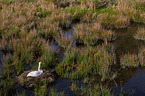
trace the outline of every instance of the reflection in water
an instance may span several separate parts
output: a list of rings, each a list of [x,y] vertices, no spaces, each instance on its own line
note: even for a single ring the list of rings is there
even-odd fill
[[[116,95],[120,95],[122,93],[127,93],[128,95],[139,96],[145,95],[144,91],[145,87],[145,83],[144,82],[145,80],[145,68],[141,67],[141,69],[140,69],[140,65],[138,68],[128,68],[130,67],[123,68],[120,64],[120,58],[126,54],[134,54],[138,55],[139,51],[140,48],[145,47],[145,42],[141,40],[138,40],[134,38],[134,35],[137,31],[139,26],[145,26],[145,25],[135,24],[132,25],[132,26],[126,29],[119,29],[115,30],[116,35],[117,33],[117,37],[116,39],[113,43],[116,49],[115,50],[116,60],[116,64],[111,67],[115,68],[113,70],[117,71],[117,75],[118,74],[112,83],[109,82],[109,86],[113,86],[112,89],[112,93]],[[144,70],[144,71],[141,71],[142,70]]]
[[[138,71],[133,73],[133,75],[131,74],[129,75],[132,75],[131,78],[128,79],[126,83],[124,82],[125,83],[119,86],[120,87],[115,86],[112,88],[112,92],[117,96],[119,96],[119,94],[123,94],[126,93],[130,96],[130,95],[133,96],[145,96],[145,90],[144,92],[145,88],[145,82],[144,84],[145,80],[145,70],[140,70]],[[124,78],[126,77],[124,76],[123,76]]]
[[[77,93],[77,95],[73,92],[71,91],[71,87],[72,83],[70,79],[58,79],[57,82],[51,87],[57,92],[63,92],[69,96],[79,96]],[[83,85],[82,81],[79,81],[76,83],[79,88]]]
[[[3,69],[3,58],[1,50],[0,53],[0,75],[1,77],[1,73]]]

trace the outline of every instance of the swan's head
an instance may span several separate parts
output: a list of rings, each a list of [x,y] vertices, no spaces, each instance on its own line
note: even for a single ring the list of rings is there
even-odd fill
[[[40,65],[42,62],[39,62]]]

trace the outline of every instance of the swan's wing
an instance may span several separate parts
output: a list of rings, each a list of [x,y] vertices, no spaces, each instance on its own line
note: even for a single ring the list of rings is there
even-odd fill
[[[33,71],[29,73],[28,73],[27,77],[32,76],[33,77],[37,77],[43,73],[44,72],[38,71]]]

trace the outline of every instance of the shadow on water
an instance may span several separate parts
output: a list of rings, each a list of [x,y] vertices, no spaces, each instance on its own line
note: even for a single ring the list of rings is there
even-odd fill
[[[56,83],[51,87],[58,92],[64,92],[66,95],[71,96],[79,96],[81,95],[75,94],[75,93],[71,91],[71,87],[72,83],[70,79],[58,79]],[[79,88],[83,85],[84,85],[83,81],[79,80],[75,82],[77,83],[76,84]]]

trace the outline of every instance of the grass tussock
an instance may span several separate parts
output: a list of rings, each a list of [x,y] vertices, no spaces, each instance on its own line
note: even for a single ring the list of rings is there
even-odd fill
[[[70,13],[66,13],[62,12],[59,10],[54,12],[53,12],[50,19],[53,24],[57,25],[62,28],[64,29],[69,28],[70,28],[70,26],[72,21],[71,17],[72,19],[71,15],[72,16]]]
[[[138,60],[139,60],[138,56],[134,54],[125,54],[120,60],[122,66],[135,67],[137,67],[139,64]]]
[[[96,48],[90,47],[88,47],[80,50],[75,50],[77,49],[70,50],[70,49],[66,51],[64,60],[61,64],[56,67],[57,73],[65,78],[71,78],[73,79],[78,78],[82,78],[88,76],[89,74],[94,75],[98,75],[98,74],[103,77],[101,79],[103,80],[107,78],[107,72],[110,70],[108,69],[110,64],[112,64],[113,60],[113,55],[109,54],[105,49],[101,47]]]
[[[138,30],[135,36],[133,36],[137,39],[145,40],[145,27],[140,27],[142,28],[138,28]]]
[[[78,50],[75,48],[70,48],[72,47],[68,48],[67,48],[64,54],[65,56],[65,57],[62,63],[57,66],[55,67],[57,68],[55,68],[58,74],[65,78],[69,78],[71,76],[69,76],[71,72],[73,72],[76,68],[77,64],[76,64],[78,56]]]
[[[99,39],[106,40],[104,41],[110,40],[112,39],[113,33],[111,30],[106,30],[102,28],[101,28],[100,24],[96,23],[92,23],[94,24],[79,24],[75,26],[74,31],[74,37],[76,41],[76,42],[81,43],[83,43],[87,45],[95,45]]]
[[[60,35],[56,36],[56,38],[55,39],[58,44],[65,49],[69,47],[70,47],[74,46],[75,42],[73,37],[69,36],[71,37],[68,37],[64,36],[63,32],[60,32]]]
[[[117,0],[116,4],[117,2],[117,5],[113,8],[118,11],[124,16],[126,16],[135,22],[143,22],[144,24],[144,18],[142,17],[142,13],[144,13],[144,10],[141,10],[145,8],[144,5],[144,0]]]
[[[140,50],[139,57],[139,61],[141,66],[144,66],[145,60],[145,49],[143,48],[141,49]]]
[[[124,28],[128,27],[128,26],[130,22],[128,18],[127,17],[127,16],[112,15],[107,14],[99,14],[97,18],[98,18],[98,21],[103,27],[108,28]]]
[[[47,16],[39,25],[38,27],[39,31],[39,35],[43,38],[47,40],[49,40],[53,39],[59,35],[61,31],[61,30],[58,26],[58,25],[51,24],[51,22],[49,18]]]
[[[48,46],[44,46],[42,53],[42,55],[39,59],[39,61],[43,62],[43,66],[42,67],[43,69],[47,69],[51,68],[55,66],[59,63],[59,59],[57,57],[56,59],[55,52],[53,50],[48,48]]]

